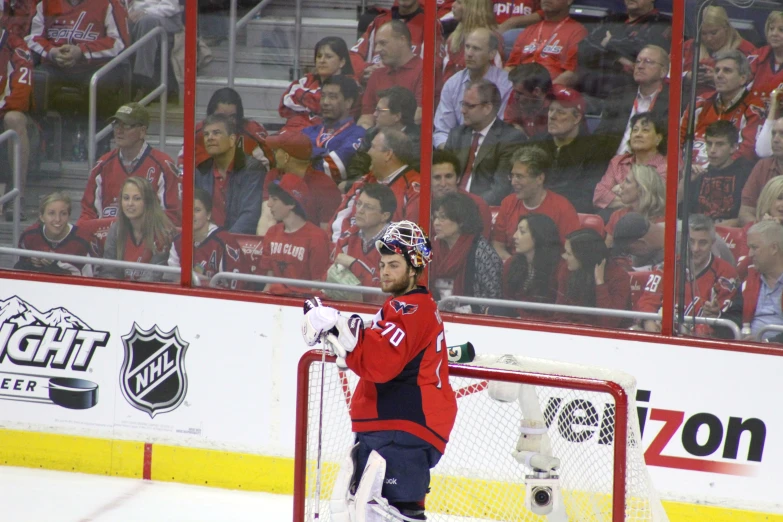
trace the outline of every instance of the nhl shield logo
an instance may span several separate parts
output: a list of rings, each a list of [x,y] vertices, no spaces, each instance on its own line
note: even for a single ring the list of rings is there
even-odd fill
[[[162,332],[156,324],[149,330],[144,330],[135,323],[130,333],[122,337],[124,348],[124,359],[120,376],[120,387],[125,398],[132,406],[149,414],[151,418],[160,413],[165,413],[176,409],[183,401],[187,392],[187,377],[184,366],[184,356],[189,344],[181,339],[177,327],[167,333]]]

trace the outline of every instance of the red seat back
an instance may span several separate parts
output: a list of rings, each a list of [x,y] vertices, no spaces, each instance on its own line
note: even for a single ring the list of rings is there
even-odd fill
[[[581,227],[586,228],[592,229],[599,233],[604,238],[606,234],[603,220],[600,216],[593,214],[585,214],[579,213],[578,215]]]
[[[738,262],[748,254],[746,234],[744,229],[736,227],[728,227],[716,225],[715,228],[717,234],[724,240],[734,256],[736,261]]]

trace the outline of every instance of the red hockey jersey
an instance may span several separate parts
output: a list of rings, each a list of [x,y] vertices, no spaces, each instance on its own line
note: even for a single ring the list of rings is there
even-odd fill
[[[343,253],[357,260],[351,265],[350,270],[360,281],[362,286],[378,287],[380,283],[379,271],[380,255],[375,246],[375,239],[379,239],[385,230],[385,226],[376,237],[368,239],[367,245],[363,240],[358,227],[354,225],[347,230],[337,241],[331,259],[333,263],[338,253]],[[367,295],[366,297],[376,297]]]
[[[266,145],[265,140],[268,134],[264,126],[253,120],[246,119],[240,130],[237,146],[241,148],[246,155],[251,156],[268,166],[273,163],[273,153]],[[199,122],[196,126],[195,139],[195,165],[197,166],[211,158],[204,147],[203,122]],[[184,167],[184,145],[179,152],[177,160],[177,165],[180,170]]]
[[[701,316],[701,310],[705,301],[716,299],[722,311],[728,310],[736,296],[739,286],[737,271],[731,264],[718,257],[712,256],[710,261],[704,270],[699,273],[692,285],[690,283],[685,284],[685,317]],[[661,284],[663,280],[663,265],[658,265],[650,275],[642,293],[634,309],[641,312],[657,313],[661,309],[663,298],[663,289]],[[690,279],[690,270],[686,276]]]
[[[761,98],[767,108],[770,106],[770,93],[776,89],[783,89],[783,67],[776,68],[776,60],[773,52],[770,46],[765,46],[757,50],[755,59],[751,61],[752,75],[752,82],[748,88],[752,94]]]
[[[362,330],[355,348],[346,358],[346,363],[360,378],[351,403],[352,428],[354,432],[401,430],[418,437],[444,453],[455,419],[457,408],[456,399],[449,382],[447,351],[442,321],[435,302],[425,287],[419,287],[402,296],[388,298],[374,318],[372,327]]]
[[[202,242],[193,244],[193,271],[207,279],[211,279],[216,273],[221,272],[250,273],[241,249],[235,238],[229,232],[214,224],[210,224],[208,235]],[[174,239],[169,255],[168,266],[181,267],[182,241],[181,235],[177,235]],[[231,281],[230,289],[244,289],[247,284],[239,281]]]
[[[22,39],[5,30],[0,30],[0,117],[4,116],[8,111],[14,111],[27,112],[30,108],[30,101],[32,93],[32,77],[33,65],[31,53]]]
[[[327,233],[312,223],[306,222],[304,226],[294,232],[285,232],[283,223],[278,223],[269,229],[263,239],[263,255],[261,265],[262,275],[271,271],[273,276],[277,277],[316,281],[324,281],[329,264],[329,241]],[[289,288],[282,285],[268,285],[267,290],[273,293],[302,294],[303,288]]]
[[[513,237],[517,229],[520,217],[531,214],[541,214],[550,217],[555,223],[559,231],[560,239],[563,244],[567,235],[581,227],[578,215],[575,209],[568,199],[554,192],[549,190],[540,205],[533,209],[528,209],[516,194],[511,194],[503,199],[492,230],[492,240],[504,244],[510,254],[515,252]]]
[[[79,222],[94,219],[115,217],[120,209],[119,196],[123,184],[129,176],[144,177],[151,183],[166,213],[175,225],[179,226],[181,222],[181,179],[177,167],[169,156],[145,143],[141,157],[132,172],[128,172],[123,165],[117,149],[111,151],[100,158],[91,172],[82,200]]]
[[[588,35],[584,26],[570,17],[566,18],[558,22],[543,20],[525,29],[517,38],[506,63],[506,67],[512,67],[520,64],[531,63],[538,63],[548,70],[553,81],[566,71],[575,71],[577,66],[578,43]]]
[[[693,159],[696,164],[708,164],[705,137],[706,129],[711,124],[720,120],[730,121],[738,130],[740,134],[739,148],[734,158],[743,157],[751,161],[756,161],[755,147],[756,135],[766,115],[763,103],[760,98],[746,91],[732,106],[722,111],[717,105],[717,92],[705,97],[697,97],[695,115],[696,120],[694,138]],[[688,122],[687,118],[688,110],[686,110],[681,121],[681,147],[685,142]]]
[[[392,9],[377,16],[370,24],[350,52],[350,58],[356,78],[361,78],[365,68],[369,65],[382,63],[375,46],[376,33],[384,24],[394,19],[399,19],[405,22],[411,34],[411,42],[413,54],[423,58],[424,22],[424,10],[420,7],[414,14],[403,17],[399,15],[397,7],[392,7]],[[440,63],[443,59],[443,47],[442,28],[439,21],[436,32],[436,63]]]
[[[383,181],[392,191],[396,195],[397,205],[392,221],[408,220],[418,222],[419,212],[420,174],[416,171],[406,166],[403,170]],[[331,234],[333,244],[352,226],[356,209],[355,204],[366,183],[378,183],[376,179],[370,172],[352,185],[350,190],[344,195],[341,203],[331,221]]]
[[[82,72],[95,69],[102,64],[119,55],[130,42],[126,8],[122,0],[82,0],[73,5],[69,1],[51,2],[39,2],[32,20],[30,33],[25,39],[30,49],[45,61],[51,61],[48,54],[52,48],[68,44],[77,45],[82,52],[85,60],[75,65],[70,70],[74,72]]]
[[[94,250],[92,244],[93,237],[76,226],[71,226],[69,233],[60,242],[54,243],[45,236],[43,224],[39,222],[27,228],[20,237],[19,244],[20,249],[48,252],[78,256],[94,256]],[[29,257],[21,257],[19,261],[13,268],[19,269],[91,277],[92,273],[92,266],[88,264],[62,261],[56,261],[45,267],[38,267],[34,265]]]

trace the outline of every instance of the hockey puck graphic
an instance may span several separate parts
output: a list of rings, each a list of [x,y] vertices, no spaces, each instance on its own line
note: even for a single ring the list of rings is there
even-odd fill
[[[60,377],[49,378],[49,398],[51,402],[59,406],[69,409],[89,409],[96,405],[98,401],[98,385],[91,381],[81,379]]]

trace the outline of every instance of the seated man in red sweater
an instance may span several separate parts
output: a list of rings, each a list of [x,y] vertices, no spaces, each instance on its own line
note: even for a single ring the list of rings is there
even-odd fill
[[[397,202],[394,192],[387,186],[379,183],[367,184],[357,199],[354,223],[337,241],[332,256],[334,262],[347,268],[358,278],[362,286],[380,286],[380,275],[378,269],[380,261],[380,254],[375,247],[375,241],[382,238],[396,210]],[[377,302],[376,296],[364,295],[364,301]]]
[[[307,220],[305,210],[310,195],[306,183],[296,175],[289,173],[268,187],[269,195],[268,204],[271,212],[277,223],[269,229],[264,237],[261,271],[269,276],[316,281],[321,281],[325,279],[329,258],[329,240],[326,232]],[[277,283],[268,283],[264,291],[277,294],[293,294],[300,295],[313,293],[300,287],[292,287]]]
[[[517,149],[512,159],[511,184],[514,192],[503,199],[492,232],[492,245],[504,261],[515,252],[513,237],[520,219],[524,215],[535,213],[549,216],[557,226],[561,240],[564,244],[567,235],[580,228],[578,215],[572,204],[564,197],[543,187],[552,161],[547,152],[537,146],[527,146]]]

